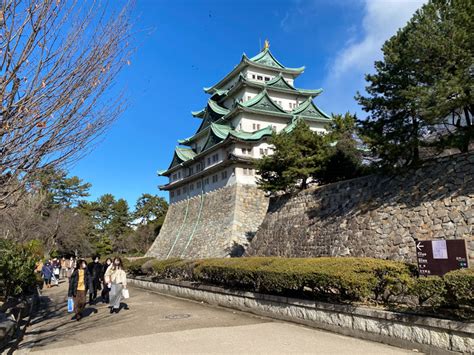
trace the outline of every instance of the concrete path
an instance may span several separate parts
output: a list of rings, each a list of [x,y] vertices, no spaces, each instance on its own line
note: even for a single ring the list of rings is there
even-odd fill
[[[79,322],[71,321],[71,315],[67,313],[66,300],[67,286],[65,282],[61,286],[43,291],[43,300],[45,308],[32,323],[17,353],[33,352],[37,354],[154,354],[202,353],[287,354],[291,353],[332,354],[406,354],[410,351],[334,334],[284,322],[275,321],[240,312],[157,294],[134,288],[130,289],[131,297],[128,301],[129,310],[122,309],[119,314],[110,314],[107,307],[101,304],[86,309],[86,317]]]

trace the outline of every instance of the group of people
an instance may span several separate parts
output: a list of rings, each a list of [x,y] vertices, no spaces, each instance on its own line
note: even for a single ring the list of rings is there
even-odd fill
[[[54,259],[49,259],[44,262],[39,262],[36,266],[36,272],[40,273],[43,279],[44,287],[49,288],[53,285],[58,285],[61,277],[65,278],[67,276],[68,270],[71,270],[73,263],[73,259],[67,261],[64,257],[60,262],[57,258],[52,258]]]
[[[100,256],[96,255],[91,263],[87,264],[86,260],[82,259],[77,260],[71,257],[70,259],[62,258],[60,262],[56,259],[46,261],[43,265],[39,266],[44,282],[47,288],[51,288],[51,281],[57,273],[57,281],[61,276],[69,278],[68,297],[73,299],[75,316],[72,318],[78,321],[83,317],[83,312],[87,302],[87,294],[89,294],[89,304],[94,305],[97,301],[99,290],[102,303],[109,303],[110,313],[118,313],[123,296],[127,287],[127,281],[126,274],[123,268],[122,260],[118,257],[113,260],[108,257],[104,263],[100,263]]]
[[[88,265],[84,259],[78,261],[69,279],[68,297],[73,298],[75,318],[78,322],[83,316],[82,314],[85,308],[87,292],[89,295],[89,304],[92,305],[96,303],[98,291],[101,291],[101,299],[103,303],[109,303],[110,313],[118,313],[123,295],[124,291],[127,287],[127,283],[126,274],[123,268],[122,260],[118,257],[113,260],[108,257],[104,264],[100,264],[100,256],[95,256],[92,263]]]

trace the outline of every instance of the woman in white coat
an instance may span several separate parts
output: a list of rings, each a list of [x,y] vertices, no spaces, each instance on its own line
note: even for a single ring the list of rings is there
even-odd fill
[[[123,293],[127,288],[127,283],[126,274],[123,268],[122,260],[118,256],[108,268],[106,272],[104,277],[106,282],[110,284],[110,313],[118,313],[120,306],[121,301],[123,297]]]

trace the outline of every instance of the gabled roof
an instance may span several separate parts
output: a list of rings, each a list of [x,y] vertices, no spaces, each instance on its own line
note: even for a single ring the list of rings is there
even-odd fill
[[[308,118],[323,119],[330,119],[331,117],[324,112],[315,105],[312,97],[309,97],[306,101],[302,103],[295,109],[291,112],[292,115],[303,116]]]
[[[178,147],[175,149],[175,153],[172,162],[166,171],[160,171],[158,175],[166,175],[170,170],[176,166],[199,157],[208,152],[205,152],[218,144],[225,144],[225,142],[231,139],[236,139],[242,141],[257,141],[267,136],[271,136],[273,132],[271,126],[269,126],[254,132],[234,131],[230,125],[211,123],[208,129],[208,138],[201,152],[197,153],[190,148]]]
[[[264,48],[259,54],[249,59],[245,53],[244,53],[239,64],[234,67],[230,73],[229,73],[222,79],[216,84],[210,87],[204,88],[204,91],[209,94],[213,94],[219,90],[221,86],[240,73],[245,67],[249,66],[267,70],[276,71],[280,73],[285,73],[297,76],[304,72],[305,67],[293,68],[286,67],[281,64],[273,55],[268,48]]]
[[[268,89],[270,91],[282,92],[286,93],[295,94],[303,96],[313,96],[313,98],[319,95],[324,90],[320,89],[315,89],[313,90],[296,88],[292,85],[287,82],[281,73],[275,76],[272,80],[265,82],[247,79],[243,73],[239,73],[239,77],[237,82],[232,89],[226,91],[226,95],[231,95],[239,90],[243,86],[248,86],[256,88],[264,89]]]
[[[172,161],[168,169],[168,170],[177,165],[188,160],[193,159],[196,155],[196,153],[190,148],[180,147],[176,147],[175,150]]]
[[[265,89],[253,98],[247,101],[240,103],[239,101],[238,106],[242,107],[265,111],[270,111],[282,113],[287,113],[283,108],[272,100]]]
[[[244,58],[247,58],[247,60],[256,64],[263,65],[269,67],[275,68],[282,69],[286,71],[292,71],[298,73],[302,73],[306,67],[292,68],[286,67],[282,64],[274,57],[269,48],[265,48],[255,56],[249,59],[244,53]]]
[[[217,104],[214,100],[210,99],[209,99],[205,108],[199,111],[192,111],[191,113],[194,117],[203,118],[206,116],[206,113],[213,114],[220,116],[222,116],[230,112],[229,111],[229,110]]]

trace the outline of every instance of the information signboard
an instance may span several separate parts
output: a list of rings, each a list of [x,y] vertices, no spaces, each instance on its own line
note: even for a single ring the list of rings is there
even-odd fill
[[[437,275],[441,276],[450,271],[468,267],[468,260],[465,240],[461,239],[456,240],[435,240],[415,241],[419,272],[420,276],[424,276]]]

